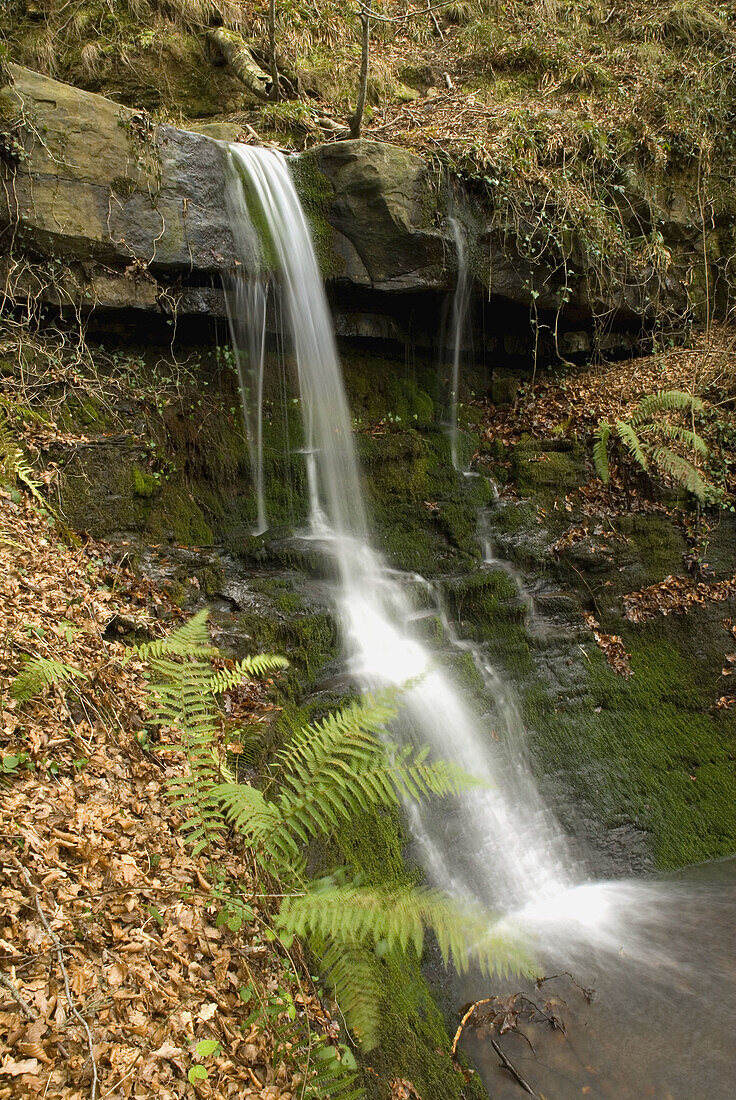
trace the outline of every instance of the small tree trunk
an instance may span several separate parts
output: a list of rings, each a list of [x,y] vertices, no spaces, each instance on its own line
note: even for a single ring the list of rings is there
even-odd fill
[[[370,19],[371,13],[370,0],[368,0],[368,5],[361,3],[360,19],[362,30],[362,44],[361,63],[356,110],[350,121],[350,138],[360,138],[367,92],[370,58]]]
[[[272,77],[261,69],[244,39],[238,34],[223,27],[211,28],[207,33],[207,37],[216,47],[239,79],[258,99],[269,100],[272,88]]]
[[[271,96],[274,102],[279,102],[281,98],[278,69],[276,59],[276,0],[269,0],[269,18],[268,22],[269,40],[269,63],[272,83]]]

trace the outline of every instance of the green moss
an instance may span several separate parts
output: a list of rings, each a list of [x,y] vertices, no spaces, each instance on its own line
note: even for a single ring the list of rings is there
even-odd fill
[[[716,669],[706,678],[688,651],[687,639],[657,621],[628,631],[625,640],[631,652],[632,678],[626,681],[609,668],[598,651],[589,649],[586,665],[590,694],[579,695],[574,703],[559,697],[552,709],[540,707],[537,696],[532,713],[538,733],[535,742],[537,756],[544,771],[563,772],[580,802],[594,808],[595,815],[612,827],[627,819],[649,834],[658,867],[668,869],[729,854],[736,846],[736,811],[732,794],[736,777],[736,744],[731,721],[713,709]]]
[[[406,954],[398,954],[375,960],[374,975],[380,994],[380,1047],[362,1060],[385,1082],[394,1077],[410,1079],[422,1096],[447,1100],[467,1100],[484,1097],[486,1092],[477,1081],[466,1082],[464,1075],[452,1064],[448,1027],[429,988],[422,969],[422,960],[410,949]],[[365,876],[367,883],[406,883],[407,875],[403,860],[403,850],[407,839],[401,815],[396,810],[379,816],[361,815],[341,828],[336,844],[336,854]],[[385,1087],[377,1083],[372,1074],[367,1074],[364,1081],[370,1097],[385,1100]]]
[[[154,474],[143,471],[135,464],[131,470],[132,483],[134,495],[145,499],[153,497],[159,488],[159,481]]]
[[[502,622],[522,622],[526,612],[524,601],[520,599],[516,585],[504,570],[476,571],[469,575],[454,579],[446,585],[445,589],[454,617],[463,620],[470,620],[469,626],[475,630],[492,630]]]
[[[179,543],[192,546],[211,545],[214,541],[213,531],[191,489],[186,484],[170,484],[158,497],[150,514],[146,527],[147,532],[151,537],[170,538]]]
[[[327,178],[319,168],[316,153],[307,150],[291,162],[290,166],[296,189],[309,223],[321,273],[326,280],[342,274],[344,263],[335,251],[333,229],[326,219],[326,214],[333,197],[332,187]]]
[[[516,484],[522,493],[538,492],[544,494],[551,492],[560,496],[576,488],[586,480],[584,450],[579,444],[568,450],[546,450],[543,442],[537,443],[530,440],[515,447],[513,459],[513,473]]]

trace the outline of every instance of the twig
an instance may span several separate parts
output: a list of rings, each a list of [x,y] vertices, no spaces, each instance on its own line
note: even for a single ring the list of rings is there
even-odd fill
[[[431,5],[431,0],[427,0],[427,10],[431,17],[436,32],[442,41],[444,42],[444,35]]]
[[[455,1059],[458,1045],[465,1025],[478,1007],[495,1001],[496,997],[491,997],[479,1000],[472,1003],[464,1014],[454,1036],[451,1052],[452,1058]]]
[[[27,1002],[18,988],[1,970],[0,973],[0,984],[9,991],[20,1007],[24,1016],[30,1021],[34,1021],[39,1017]]]
[[[503,1066],[529,1095],[539,1100],[539,1096],[524,1078],[508,1058],[498,1043],[491,1037],[490,1042],[500,1059]]]
[[[41,907],[37,890],[34,886],[26,869],[19,865],[23,877],[29,889],[33,894],[35,905],[41,922],[55,945],[58,962],[64,981],[66,997],[70,1010],[84,1028],[88,1043],[89,1055],[92,1065],[92,1075],[91,1100],[96,1100],[98,1080],[98,1070],[93,1048],[93,1039],[90,1027],[74,1003],[63,955],[62,946],[58,938],[52,929]]]

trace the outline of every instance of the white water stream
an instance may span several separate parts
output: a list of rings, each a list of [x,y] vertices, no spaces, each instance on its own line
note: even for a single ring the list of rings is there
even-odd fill
[[[431,747],[436,756],[453,761],[486,783],[438,812],[414,804],[407,807],[410,824],[429,879],[454,894],[476,899],[497,912],[501,923],[530,935],[541,958],[565,969],[576,965],[649,964],[656,971],[688,968],[681,951],[669,954],[657,929],[676,926],[683,902],[683,892],[654,881],[591,883],[570,852],[562,830],[538,792],[526,754],[522,722],[509,686],[473,646],[454,638],[456,648],[469,650],[482,674],[490,700],[490,711],[482,717],[440,664],[436,655],[421,639],[421,610],[411,591],[427,583],[391,570],[370,544],[351,423],[329,312],[307,224],[284,157],[273,151],[240,145],[229,147],[228,207],[237,240],[242,242],[244,272],[230,298],[232,331],[247,395],[244,399],[256,457],[262,445],[262,413],[250,404],[253,390],[262,398],[266,284],[264,251],[275,268],[297,365],[310,498],[309,537],[336,563],[336,599],[348,665],[360,682],[370,688],[421,681],[404,695],[401,733]],[[260,459],[254,465],[259,504],[259,526],[266,523]],[[254,224],[259,226],[264,243],[260,251]],[[453,394],[457,400],[457,380],[453,375]]]

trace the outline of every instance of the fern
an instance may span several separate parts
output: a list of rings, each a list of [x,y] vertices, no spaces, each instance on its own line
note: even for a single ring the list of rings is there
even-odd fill
[[[221,806],[213,794],[222,777],[222,771],[214,743],[217,719],[214,696],[248,676],[262,670],[284,667],[286,663],[283,658],[264,656],[241,661],[230,671],[215,673],[212,668],[212,658],[217,652],[210,640],[207,625],[208,610],[204,609],[167,637],[133,647],[130,654],[146,659],[154,675],[149,687],[153,725],[176,729],[187,758],[187,773],[168,782],[174,806],[187,814],[181,830],[196,855],[208,846],[225,828]]]
[[[685,444],[699,457],[706,458],[709,453],[709,449],[702,437],[695,432],[684,427],[662,424],[658,426],[660,433],[673,442]]]
[[[208,610],[203,609],[166,637],[131,647],[125,659],[136,657],[147,660],[165,656],[185,658],[214,656],[217,652],[211,642],[207,628]]]
[[[427,749],[417,751],[381,740],[379,735],[397,710],[390,701],[396,692],[356,702],[299,731],[294,741],[275,758],[283,770],[279,793],[274,803],[266,803],[262,795],[246,784],[225,783],[215,788],[213,795],[220,800],[228,820],[252,846],[264,849],[284,875],[299,860],[300,845],[319,835],[327,834],[338,824],[369,808],[396,805],[402,797],[417,799],[431,795],[455,794],[474,783],[462,770],[448,763],[426,763]]]
[[[381,1011],[380,1006],[381,990],[377,975],[377,957],[374,950],[340,940],[321,939],[313,933],[311,941],[319,957],[324,977],[353,1032],[364,1050],[369,1051],[375,1048],[379,1042]]]
[[[694,430],[671,424],[661,418],[664,414],[687,411],[693,415],[704,407],[701,399],[682,390],[667,390],[650,395],[642,400],[629,418],[616,421],[613,427],[605,420],[600,422],[594,434],[593,457],[595,469],[604,484],[610,485],[609,445],[612,438],[617,438],[640,469],[646,472],[653,466],[666,474],[702,501],[706,498],[707,484],[695,466],[671,448],[663,444],[662,440],[688,447],[697,456],[703,458],[708,455],[708,448],[704,440]],[[624,485],[626,489],[625,470],[624,466]]]
[[[63,662],[48,658],[37,657],[26,664],[16,677],[10,688],[10,695],[19,702],[24,703],[39,695],[47,688],[57,682],[68,681],[74,678],[87,679],[86,673]]]
[[[704,407],[701,399],[685,391],[673,389],[675,390],[661,391],[643,398],[629,419],[632,426],[637,427],[659,414],[674,411],[701,411]]]
[[[631,424],[619,419],[616,423],[616,432],[626,448],[642,470],[646,471],[648,467],[647,458],[637,434]]]
[[[304,1080],[298,1091],[299,1100],[364,1100],[365,1090],[358,1084],[354,1069],[355,1061],[351,1054],[352,1068],[339,1061],[337,1048],[327,1044],[321,1036],[316,1038],[299,1021],[290,1021],[285,1025],[278,1025],[272,1029],[274,1036],[274,1061],[276,1070],[281,1054],[303,1074]]]
[[[422,950],[426,929],[432,928],[445,961],[466,970],[471,956],[488,972],[519,964],[522,955],[493,932],[489,916],[459,907],[439,892],[402,886],[364,888],[357,884],[307,883],[305,847],[312,838],[331,833],[337,824],[366,809],[396,805],[402,797],[454,794],[475,782],[451,764],[427,762],[427,750],[395,745],[384,732],[396,712],[397,690],[352,703],[316,722],[293,731],[290,743],[276,755],[271,795],[245,783],[232,782],[215,751],[216,694],[247,674],[285,666],[279,657],[242,662],[226,673],[212,672],[213,649],[207,631],[206,612],[200,613],[168,638],[139,646],[134,652],[148,661],[153,674],[150,690],[154,723],[177,730],[187,755],[188,771],[170,785],[175,804],[188,814],[183,830],[197,853],[228,825],[240,834],[252,850],[262,870],[300,887],[299,895],[284,897],[276,922],[281,929],[310,938],[314,949],[323,957],[327,974],[349,1023],[369,1049],[377,1041],[379,1009],[375,950],[381,945],[391,951]],[[317,1066],[305,1096],[351,1100],[360,1095],[345,1068],[335,1064],[330,1072]]]
[[[394,884],[386,887],[366,887],[350,885],[321,887],[284,900],[279,917],[279,925],[298,936],[318,935],[333,941],[359,946],[382,943],[390,950],[406,951],[411,946],[421,956],[426,928],[433,930],[445,965],[452,965],[461,973],[466,972],[473,961],[485,974],[504,973],[521,965],[529,967],[517,944],[511,945],[506,937],[496,930],[488,914],[455,901],[439,891]]]
[[[213,675],[208,689],[214,694],[220,694],[241,683],[246,679],[263,676],[268,672],[282,670],[290,666],[287,659],[277,655],[259,654],[242,660],[236,663],[233,668],[220,671]]]
[[[595,469],[601,481],[607,486],[610,482],[610,469],[608,457],[608,445],[611,433],[611,425],[605,420],[599,424],[595,434],[593,449],[593,457]]]
[[[703,504],[706,498],[706,485],[698,470],[686,459],[664,446],[654,448],[653,455],[653,461],[675,481],[692,494]]]

